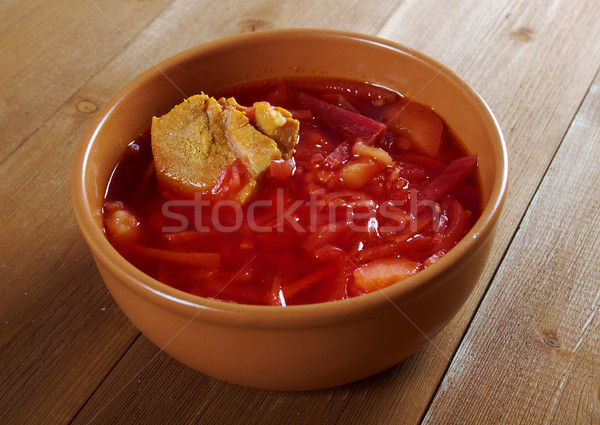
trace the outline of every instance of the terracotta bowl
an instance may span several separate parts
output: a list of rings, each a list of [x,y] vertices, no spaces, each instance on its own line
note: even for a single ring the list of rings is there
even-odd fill
[[[142,333],[163,350],[186,365],[211,376],[235,383],[260,388],[286,390],[314,389],[340,385],[373,375],[400,362],[426,344],[450,321],[464,303],[478,280],[488,257],[507,182],[507,155],[500,128],[489,109],[476,92],[446,67],[418,52],[392,42],[359,34],[318,30],[287,29],[244,34],[205,44],[172,57],[143,73],[118,92],[98,113],[83,137],[76,156],[72,176],[72,199],[77,220],[108,289],[123,311]],[[101,208],[106,187],[112,171],[127,145],[140,130],[149,128],[151,117],[164,113],[187,96],[203,91],[208,93],[231,85],[253,80],[284,76],[324,76],[350,78],[386,86],[435,109],[464,142],[468,150],[478,155],[485,205],[482,216],[465,238],[437,263],[408,279],[377,292],[346,300],[319,304],[285,307],[240,305],[202,298],[172,288],[146,275],[126,261],[108,242],[103,232]]]

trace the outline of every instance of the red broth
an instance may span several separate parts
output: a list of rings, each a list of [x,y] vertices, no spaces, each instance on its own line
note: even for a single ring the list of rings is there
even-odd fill
[[[431,109],[407,100],[399,94],[380,87],[358,82],[316,79],[288,79],[253,83],[210,95],[233,96],[244,106],[261,100],[288,109],[300,122],[300,135],[292,162],[273,162],[254,200],[245,205],[199,194],[191,198],[159,186],[154,171],[149,132],[139,135],[129,146],[114,171],[106,192],[104,211],[106,236],[125,258],[147,274],[177,289],[201,296],[239,303],[266,305],[294,305],[339,300],[363,294],[402,280],[437,261],[465,235],[479,217],[482,199],[476,171],[477,157],[467,155],[461,144],[443,121]],[[221,174],[218,191],[227,192],[244,174],[234,165]],[[129,223],[133,232],[125,237],[112,231],[112,223]]]

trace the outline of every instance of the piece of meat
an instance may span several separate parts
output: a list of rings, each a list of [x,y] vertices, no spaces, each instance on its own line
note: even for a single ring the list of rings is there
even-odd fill
[[[167,113],[159,118],[153,117],[151,131],[152,149],[157,177],[161,183],[165,183],[176,189],[196,191],[205,191],[213,187],[221,169],[225,168],[234,161],[236,157],[225,137],[219,121],[220,111],[215,111],[216,102],[210,102],[208,96],[203,94],[190,97]],[[211,109],[211,114],[207,114],[207,109]]]
[[[291,112],[279,107],[274,107],[265,102],[258,102],[254,104],[256,127],[264,134],[274,140],[281,152],[282,158],[287,160],[292,157],[294,149],[298,139],[299,127],[299,121],[293,118]]]
[[[231,107],[227,107],[223,112],[223,120],[225,124],[225,135],[236,156],[245,164],[253,177],[257,177],[268,167],[271,160],[281,159],[281,153],[274,140],[257,130],[249,121],[244,113]]]
[[[200,94],[187,99],[159,118],[153,117],[151,133],[152,149],[157,177],[159,182],[177,190],[192,192],[196,191],[207,192],[214,188],[218,181],[221,171],[227,169],[238,157],[247,169],[247,179],[233,198],[243,203],[250,199],[257,189],[262,176],[272,160],[287,159],[292,155],[298,136],[299,121],[293,119],[288,111],[265,104],[265,108],[259,107],[259,120],[255,121],[255,107],[247,108],[238,104],[234,98],[222,99],[217,100],[204,94]],[[247,115],[252,117],[252,123]]]
[[[224,109],[228,108],[232,108],[241,112],[246,113],[246,112],[248,108],[245,107],[241,105],[232,97],[228,98],[220,98],[218,101],[219,105]]]

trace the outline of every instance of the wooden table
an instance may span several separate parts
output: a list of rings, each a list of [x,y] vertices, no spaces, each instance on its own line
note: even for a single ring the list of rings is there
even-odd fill
[[[0,424],[122,424],[378,423],[435,424],[600,423],[600,92],[600,2],[593,0],[570,1],[356,0],[200,1],[182,0],[3,0],[0,6],[0,182],[0,250]],[[194,45],[236,33],[275,27],[321,27],[351,30],[387,38],[420,50],[454,69],[485,98],[501,123],[508,143],[511,174],[508,196],[491,259],[472,296],[451,324],[428,345],[398,366],[360,382],[327,390],[298,393],[269,392],[235,386],[197,373],[162,353],[133,327],[107,293],[75,222],[69,198],[70,166],[80,137],[96,111],[125,83],[157,62]]]

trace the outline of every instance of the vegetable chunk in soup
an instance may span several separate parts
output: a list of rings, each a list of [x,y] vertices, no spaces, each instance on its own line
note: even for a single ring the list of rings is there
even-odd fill
[[[235,87],[219,93],[194,95],[165,115],[154,118],[151,131],[141,134],[131,143],[115,169],[107,189],[104,207],[104,229],[109,240],[128,261],[149,275],[177,289],[204,297],[239,303],[283,306],[342,300],[394,285],[436,262],[464,237],[480,215],[482,197],[477,174],[477,156],[467,154],[455,135],[433,110],[387,89],[361,82],[315,78],[268,80]]]

